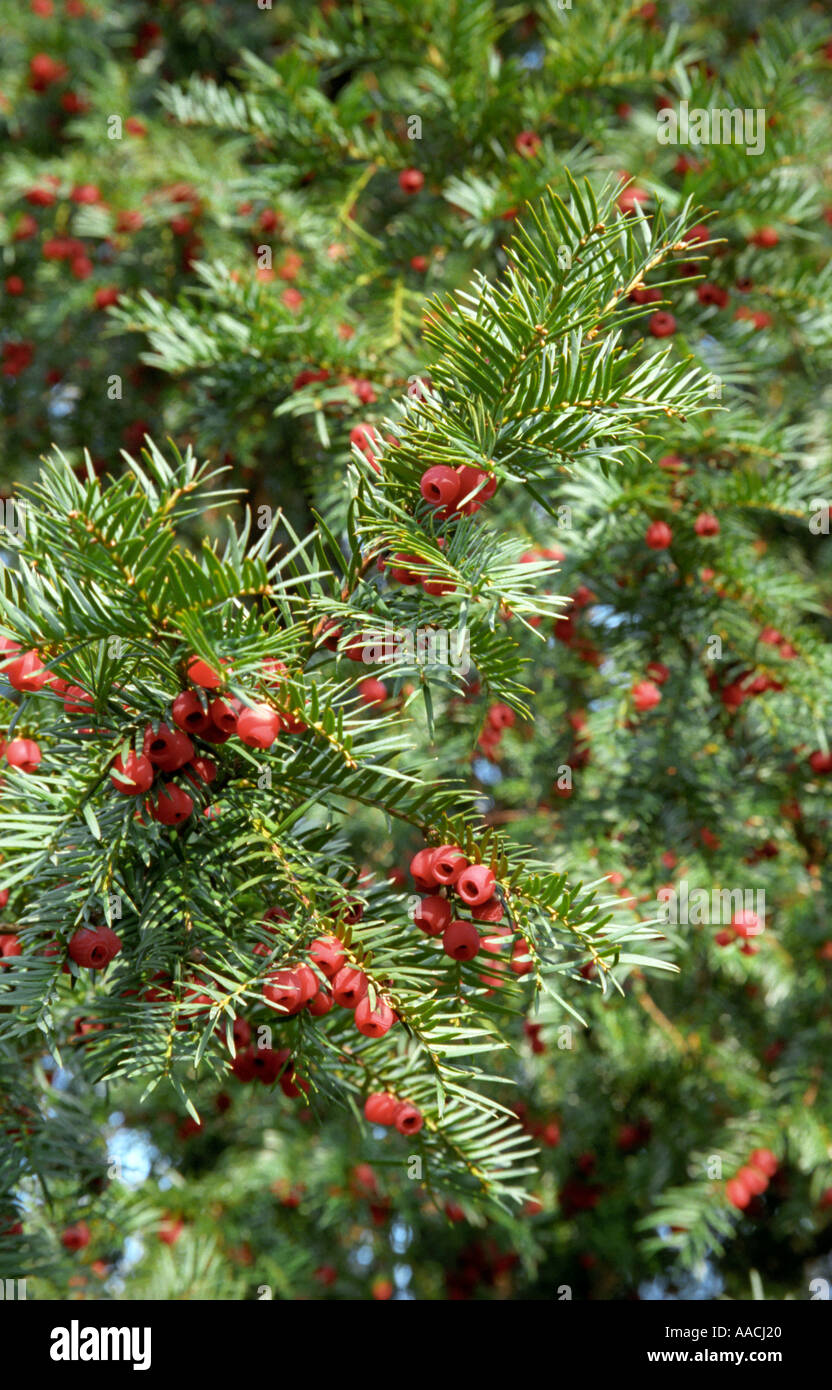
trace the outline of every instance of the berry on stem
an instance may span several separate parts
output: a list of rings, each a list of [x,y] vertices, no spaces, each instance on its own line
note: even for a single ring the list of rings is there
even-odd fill
[[[456,920],[451,922],[445,930],[442,937],[443,951],[453,959],[459,961],[468,961],[478,954],[480,947],[480,938],[476,927],[471,922]]]
[[[336,973],[332,979],[332,991],[335,1002],[342,1007],[349,1009],[355,1009],[367,992],[368,982],[362,971],[352,967],[344,967]]]
[[[495,876],[493,871],[484,865],[469,865],[457,878],[454,886],[457,894],[469,906],[479,906],[492,897],[495,884]]]
[[[359,1032],[368,1037],[377,1038],[384,1036],[396,1022],[396,1014],[385,1001],[378,999],[375,1008],[370,1008],[369,997],[365,994],[359,1001],[355,1009],[355,1022]]]
[[[152,764],[148,758],[131,750],[124,761],[120,755],[113,762],[110,775],[113,786],[123,795],[134,796],[142,794],[149,790],[153,782],[155,772]]]
[[[386,1092],[377,1092],[369,1095],[365,1101],[364,1110],[364,1116],[370,1122],[382,1126],[388,1126],[394,1123],[399,1103],[394,1096]]]

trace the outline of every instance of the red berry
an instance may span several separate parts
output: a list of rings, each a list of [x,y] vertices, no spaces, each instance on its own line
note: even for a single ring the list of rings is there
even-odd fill
[[[238,719],[243,707],[239,700],[234,699],[229,702],[216,697],[211,703],[209,709],[212,724],[218,729],[229,736],[237,732]]]
[[[335,1002],[341,1006],[350,1009],[354,1009],[367,992],[367,980],[362,971],[352,967],[343,967],[332,979],[332,991]]]
[[[156,732],[149,724],[145,731],[143,743],[143,752],[153,765],[168,773],[176,771],[192,759],[194,755],[194,746],[182,730],[171,730],[165,723],[160,723]]]
[[[247,1047],[237,1051],[231,1066],[231,1070],[240,1081],[249,1082],[254,1079],[255,1073],[254,1052],[252,1048]]]
[[[115,932],[106,927],[97,929],[83,928],[75,932],[68,943],[67,952],[70,958],[78,965],[95,970],[103,969],[116,954],[121,950],[122,942]]]
[[[632,213],[635,209],[636,205],[644,203],[649,200],[649,195],[647,191],[635,185],[631,186],[623,190],[617,201],[617,205],[620,211],[625,214]]]
[[[119,755],[112,763],[111,780],[116,790],[124,795],[133,796],[142,794],[149,790],[153,782],[154,769],[149,759],[143,755],[130,751],[125,762]]]
[[[22,772],[27,774],[34,773],[42,758],[41,750],[36,741],[29,739],[14,739],[8,743],[5,749],[5,755],[10,766],[16,767]]]
[[[638,1125],[630,1123],[626,1123],[619,1126],[616,1136],[616,1146],[623,1152],[629,1152],[638,1146],[641,1138],[641,1132]]]
[[[327,989],[320,987],[308,1002],[307,1007],[310,1014],[315,1017],[320,1017],[325,1015],[334,1007],[334,999],[332,993]]]
[[[700,302],[706,306],[713,305],[719,308],[725,308],[729,301],[729,294],[723,287],[708,283],[702,283],[697,288],[697,296]]]
[[[491,727],[500,731],[514,726],[516,722],[516,715],[509,705],[501,702],[491,706],[487,712],[487,720]]]
[[[766,1148],[759,1148],[754,1150],[750,1156],[749,1162],[768,1177],[772,1177],[777,1172],[779,1165],[778,1160],[772,1151]]]
[[[730,924],[737,936],[747,939],[761,934],[764,929],[764,924],[756,913],[745,910],[734,913],[731,919]]]
[[[514,144],[518,153],[527,158],[534,157],[538,152],[541,146],[541,138],[536,132],[529,130],[523,130],[515,137]]]
[[[22,951],[21,943],[15,933],[4,933],[0,935],[0,965],[5,965],[8,960],[21,955]]]
[[[215,780],[217,773],[217,767],[211,758],[200,755],[193,758],[185,772],[185,776],[195,785],[195,777],[206,784],[210,784]]]
[[[271,1085],[289,1070],[289,1053],[287,1049],[281,1049],[277,1050],[263,1047],[258,1047],[252,1051],[251,1066],[251,1078],[265,1085]]]
[[[664,684],[670,677],[670,671],[668,667],[660,662],[649,662],[646,667],[646,671],[652,682],[660,686]]]
[[[410,871],[418,889],[426,891],[435,888],[438,882],[433,871],[433,859],[434,851],[430,849],[423,849],[414,856],[410,863]]]
[[[640,712],[648,711],[660,703],[662,698],[661,693],[657,686],[652,681],[643,681],[636,684],[632,689],[633,706]]]
[[[357,447],[373,466],[376,472],[380,471],[376,461],[376,450],[381,439],[380,435],[373,425],[364,423],[352,428],[349,435],[350,443]]]
[[[195,684],[207,689],[216,689],[222,685],[222,678],[220,674],[206,663],[196,657],[192,657],[189,661],[187,672],[189,679]]]
[[[645,543],[652,549],[659,550],[669,547],[673,538],[672,528],[664,521],[656,520],[649,525],[645,534]]]
[[[319,983],[314,971],[304,962],[293,967],[293,972],[299,980],[301,989],[301,1005],[307,1005],[319,991]]]
[[[113,287],[103,287],[96,290],[94,294],[94,299],[95,307],[100,310],[113,306],[119,301],[119,292],[117,288]]]
[[[411,1103],[404,1101],[397,1105],[394,1118],[395,1127],[401,1133],[407,1135],[418,1133],[423,1125],[423,1117],[419,1109]]]
[[[694,529],[697,535],[704,536],[714,536],[720,533],[720,523],[715,515],[707,513],[700,513],[697,517],[694,523]]]
[[[408,195],[412,195],[419,192],[424,185],[424,175],[421,171],[414,168],[409,168],[402,171],[399,175],[398,180],[401,190]]]
[[[664,311],[658,311],[651,316],[648,321],[648,329],[653,337],[662,338],[673,335],[676,330],[676,319],[671,313]]]
[[[56,61],[46,54],[38,53],[31,58],[29,65],[29,85],[34,91],[43,92],[51,85],[58,81],[66,74],[67,70],[65,65]]]
[[[94,702],[92,696],[82,688],[76,685],[68,685],[63,693],[64,709],[67,714],[87,714],[92,710]]]
[[[462,961],[470,960],[478,954],[480,947],[480,938],[477,930],[473,923],[461,920],[451,921],[443,933],[442,942],[445,953],[455,960]]]
[[[441,935],[450,923],[451,919],[451,908],[447,900],[439,896],[434,895],[423,898],[415,912],[415,921],[418,927],[428,935],[434,937]]]
[[[371,1009],[368,996],[364,995],[359,1001],[355,1009],[355,1022],[359,1032],[368,1037],[377,1038],[384,1036],[396,1022],[396,1016],[392,1009],[382,999],[377,999],[375,1008]]]
[[[455,883],[455,890],[459,897],[469,906],[477,906],[483,904],[492,897],[495,884],[495,876],[493,871],[484,865],[471,865],[460,874]]]
[[[769,1177],[753,1166],[744,1165],[735,1176],[752,1195],[761,1195],[767,1188],[769,1184]]]
[[[191,690],[183,690],[174,700],[172,706],[172,717],[175,724],[182,730],[190,734],[201,735],[212,723],[210,715],[203,707],[197,695]]]
[[[779,235],[775,228],[769,227],[762,227],[748,238],[749,242],[761,248],[772,248],[778,244],[779,240]]]
[[[211,720],[207,728],[205,728],[200,736],[205,740],[215,744],[222,744],[228,741],[231,736],[229,732],[219,727]]]
[[[522,938],[513,945],[510,968],[515,975],[522,976],[534,971],[534,963],[529,954],[528,943]]]
[[[752,1194],[741,1180],[737,1177],[726,1182],[725,1192],[728,1199],[731,1204],[740,1210],[744,1210],[748,1205],[751,1199]]]
[[[82,204],[93,205],[99,202],[101,197],[99,188],[93,184],[82,184],[72,188],[69,196],[72,201],[78,204]]]
[[[431,870],[438,883],[447,886],[451,885],[456,882],[461,872],[468,867],[469,863],[458,846],[446,845],[434,850],[431,862]]]
[[[495,923],[501,921],[504,913],[503,905],[498,897],[494,896],[488,899],[483,903],[472,906],[472,915],[479,922]]]
[[[181,788],[171,782],[162,785],[155,799],[146,803],[148,812],[152,818],[162,824],[169,826],[176,825],[188,818],[193,810],[193,799]]]
[[[250,708],[243,708],[237,717],[236,732],[241,741],[248,746],[266,749],[271,747],[278,735],[281,725],[280,715],[267,704],[258,704]]]
[[[377,1092],[369,1095],[365,1101],[364,1110],[364,1116],[369,1122],[383,1126],[388,1126],[394,1123],[396,1113],[399,1103],[392,1094],[384,1092]]]
[[[16,658],[2,664],[2,677],[17,691],[33,693],[40,690],[50,677],[37,652],[28,650]]]
[[[346,955],[340,941],[334,935],[317,939],[312,944],[309,951],[309,958],[326,977],[330,979],[341,971],[346,960]]]
[[[67,1251],[74,1252],[84,1248],[90,1243],[90,1233],[88,1227],[83,1221],[76,1225],[66,1228],[62,1233],[60,1239],[62,1244]]]
[[[359,683],[358,689],[364,703],[370,705],[382,705],[388,699],[388,691],[384,683],[372,676]]]
[[[816,750],[810,754],[808,761],[813,771],[819,775],[823,775],[832,772],[832,752],[825,753],[820,750]]]
[[[184,1223],[181,1218],[176,1218],[166,1217],[160,1223],[157,1232],[157,1236],[160,1241],[172,1247],[178,1240],[184,1229]]]
[[[462,465],[457,471],[460,477],[460,495],[456,505],[464,515],[471,515],[479,509],[485,501],[491,498],[496,490],[498,479],[485,471]]]
[[[304,989],[303,982],[297,971],[282,969],[271,973],[268,983],[263,986],[263,995],[267,1001],[277,1006],[286,1013],[291,1014],[297,1012],[303,1005],[305,1001],[303,997]]]
[[[453,506],[460,494],[461,488],[461,478],[455,470],[445,465],[435,465],[425,471],[420,481],[420,489],[422,497],[432,505]]]

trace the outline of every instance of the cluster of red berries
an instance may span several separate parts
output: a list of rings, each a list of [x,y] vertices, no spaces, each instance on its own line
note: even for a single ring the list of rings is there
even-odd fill
[[[44,239],[40,254],[45,261],[67,262],[74,278],[82,281],[88,279],[94,272],[95,267],[84,242],[76,237],[52,236]],[[28,189],[23,195],[31,207],[51,207],[59,196],[60,181],[54,176],[50,176],[42,182]],[[65,196],[76,205],[103,205],[99,188],[93,183],[74,185]],[[113,286],[101,286],[94,292],[93,301],[95,309],[103,309],[118,302],[120,292]],[[38,233],[37,223],[32,218],[32,223],[23,222],[18,228],[15,241],[24,241]],[[119,214],[117,230],[134,230],[136,217],[140,226],[142,222],[140,214]],[[10,276],[6,282],[6,289],[10,294],[20,295],[25,292],[25,285],[20,276]]]
[[[388,1092],[377,1092],[369,1095],[365,1101],[364,1114],[368,1121],[377,1125],[387,1127],[393,1125],[401,1134],[410,1135],[418,1133],[423,1125],[423,1117],[421,1111],[409,1101],[401,1101]]]
[[[484,726],[477,741],[480,751],[488,757],[493,759],[505,731],[516,724],[516,714],[506,703],[498,702],[488,708]]]
[[[267,1086],[278,1082],[283,1093],[290,1099],[295,1099],[309,1090],[309,1083],[296,1075],[290,1051],[286,1048],[278,1049],[251,1045],[251,1029],[246,1020],[236,1019],[234,1025],[234,1036],[237,1049],[231,1068],[234,1075],[243,1083],[257,1081]]]
[[[111,782],[119,794],[139,797],[151,790],[157,773],[169,775],[181,771],[192,785],[209,784],[216,778],[217,767],[210,757],[196,754],[191,735],[218,746],[234,736],[249,747],[268,750],[282,730],[292,733],[304,732],[306,725],[293,713],[262,702],[247,707],[237,698],[200,698],[194,689],[185,689],[172,701],[173,730],[165,723],[146,726],[141,752],[129,751],[125,759],[117,755],[111,767]],[[0,636],[0,675],[17,691],[31,695],[45,688],[62,699],[67,714],[82,715],[93,710],[94,700],[88,692],[49,671],[36,651],[23,652],[17,643]],[[166,825],[177,825],[193,812],[194,800],[181,786],[162,779],[155,795],[144,804],[150,817]],[[33,739],[14,739],[7,745],[0,740],[0,752],[10,764],[29,774],[35,770],[43,758],[39,746]],[[196,657],[188,665],[188,678],[204,691],[217,691],[223,684],[223,676]],[[270,658],[263,662],[262,680],[270,687],[278,686],[288,670],[281,662]]]
[[[309,950],[309,961],[328,979],[329,987],[322,986],[314,970],[306,962],[271,972],[263,989],[264,998],[289,1018],[305,1007],[315,1017],[324,1016],[336,1004],[353,1012],[357,1030],[369,1038],[381,1038],[398,1021],[395,1012],[384,998],[377,996],[374,1007],[370,1003],[368,979],[364,972],[348,963],[343,945],[336,936],[325,936],[314,941]]]
[[[453,959],[462,962],[472,960],[482,948],[497,955],[510,931],[508,927],[496,927],[490,936],[482,938],[474,921],[453,918],[450,900],[443,894],[451,891],[472,911],[478,922],[499,923],[503,916],[503,903],[494,892],[496,880],[493,870],[482,864],[471,864],[457,845],[444,845],[437,848],[419,851],[410,862],[410,871],[418,889],[427,893],[421,900],[415,915],[416,924],[427,935],[442,938],[443,951]],[[525,941],[520,937],[513,946],[510,968],[517,975],[529,974],[534,967]],[[498,976],[482,977],[489,984],[502,984]]]
[[[395,553],[386,558],[379,558],[379,568],[386,568],[392,581],[408,586],[420,585],[425,592],[433,596],[443,596],[456,591],[456,585],[451,581],[433,578],[428,574],[419,574],[408,567],[414,564],[423,566],[425,562],[420,556],[403,553]],[[438,543],[440,547],[445,543],[440,537]]]
[[[547,1147],[554,1148],[560,1144],[561,1138],[561,1125],[557,1118],[542,1119],[532,1117],[525,1102],[519,1101],[513,1107],[514,1112],[520,1124],[526,1133],[537,1139]]]
[[[23,652],[19,644],[0,635],[0,677],[20,693],[37,693],[48,683],[66,698],[75,698],[78,692],[76,687],[71,687],[55,678],[45,669],[37,651]],[[36,770],[42,759],[41,748],[35,740],[26,738],[16,738],[7,743],[0,737],[0,757],[4,756],[9,765],[29,775]]]
[[[738,940],[744,942],[740,948],[743,954],[752,955],[757,953],[758,948],[751,944],[750,938],[761,935],[764,930],[764,923],[755,912],[748,910],[742,910],[733,914],[728,926],[715,934],[714,939],[717,945],[721,947],[726,947]]]
[[[162,722],[155,731],[151,725],[146,727],[141,754],[131,751],[125,760],[118,756],[112,766],[111,781],[118,792],[131,796],[144,795],[151,787],[157,772],[169,774],[184,770],[184,776],[195,786],[212,783],[218,773],[212,758],[196,754],[191,735],[217,746],[234,736],[250,747],[266,750],[272,746],[280,731],[302,732],[306,725],[295,716],[264,703],[246,706],[236,698],[200,698],[193,689],[185,689],[173,700],[171,715],[175,729]],[[194,806],[193,798],[181,787],[174,783],[162,781],[156,796],[146,801],[146,810],[152,818],[166,825],[176,825],[190,816]],[[222,685],[222,676],[197,657],[188,664],[188,676],[200,689],[215,691]],[[264,679],[270,684],[278,684],[286,669],[281,662],[267,661],[264,665]]]
[[[582,611],[590,606],[595,600],[596,596],[587,586],[581,584],[571,596],[573,608],[565,618],[555,618],[552,631],[555,638],[572,651],[582,660],[596,668],[600,665],[602,654],[586,634],[579,630],[578,623]],[[565,557],[562,551],[548,550],[543,552],[545,556],[563,560]]]
[[[467,466],[455,468],[445,465],[433,465],[425,471],[420,480],[420,492],[425,501],[439,509],[437,514],[444,519],[456,514],[469,516],[474,514],[496,492],[498,480],[494,475],[482,470]]]
[[[767,1188],[770,1180],[778,1170],[779,1164],[773,1152],[768,1149],[755,1149],[750,1156],[748,1163],[739,1169],[735,1176],[725,1183],[725,1193],[730,1203],[740,1210],[744,1210],[755,1196],[761,1195]]]
[[[764,672],[745,671],[723,685],[718,671],[711,671],[706,678],[710,690],[715,693],[719,693],[720,700],[724,708],[729,711],[736,711],[747,700],[770,691],[781,691],[784,687],[780,681]]]

